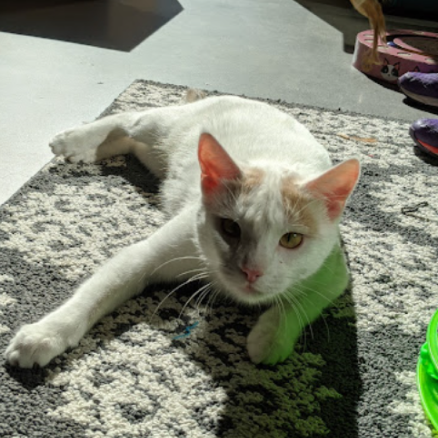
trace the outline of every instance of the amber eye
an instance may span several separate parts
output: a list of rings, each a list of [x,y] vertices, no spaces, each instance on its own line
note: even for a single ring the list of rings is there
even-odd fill
[[[290,232],[283,235],[280,240],[280,245],[288,249],[292,249],[296,248],[301,244],[303,240],[303,236],[302,234]]]
[[[237,223],[230,219],[223,218],[222,220],[221,218],[221,228],[224,234],[232,238],[239,238],[241,233],[240,227]]]

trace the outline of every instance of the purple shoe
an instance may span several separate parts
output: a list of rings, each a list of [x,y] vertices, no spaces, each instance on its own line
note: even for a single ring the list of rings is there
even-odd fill
[[[438,105],[438,73],[407,72],[399,78],[398,83],[401,90],[405,95],[415,100],[424,104],[437,107]]]
[[[419,119],[411,125],[409,131],[410,135],[415,142],[419,149],[426,153],[435,157],[438,157],[438,119]]]

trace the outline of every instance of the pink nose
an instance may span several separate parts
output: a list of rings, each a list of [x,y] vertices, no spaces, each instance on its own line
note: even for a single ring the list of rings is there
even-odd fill
[[[263,274],[260,270],[256,269],[252,269],[244,266],[244,267],[241,268],[242,272],[245,274],[247,279],[249,283],[254,283],[257,279],[263,275]]]

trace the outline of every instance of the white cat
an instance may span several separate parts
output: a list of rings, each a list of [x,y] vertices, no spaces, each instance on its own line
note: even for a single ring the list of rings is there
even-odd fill
[[[247,347],[251,361],[273,364],[286,358],[291,352],[304,326],[317,318],[323,309],[342,293],[348,283],[348,274],[339,241],[338,223],[348,197],[354,189],[360,173],[359,161],[352,159],[333,167],[326,149],[296,120],[269,105],[236,97],[212,97],[184,105],[113,115],[59,134],[51,144],[53,152],[75,162],[92,162],[118,154],[133,153],[156,175],[163,180],[162,193],[163,205],[171,219],[149,238],[126,248],[106,263],[89,279],[83,283],[69,300],[36,323],[23,326],[12,340],[5,353],[8,363],[22,367],[44,366],[53,358],[74,346],[99,319],[153,282],[189,279],[193,274],[202,279],[214,290],[220,290],[241,302],[251,304],[272,303],[248,336]]]

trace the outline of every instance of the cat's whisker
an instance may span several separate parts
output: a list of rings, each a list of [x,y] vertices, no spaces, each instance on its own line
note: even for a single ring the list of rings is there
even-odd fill
[[[333,269],[332,269],[328,267],[327,268],[328,261],[326,260],[322,263],[321,267],[326,267],[324,268],[330,272],[330,273],[334,274],[334,273]]]
[[[322,312],[320,315],[320,316],[324,322],[325,325],[327,330],[328,336],[328,341],[330,341],[330,332],[329,327],[326,320],[324,313]],[[302,297],[308,301],[311,305],[313,304],[309,297],[307,295],[303,294]],[[338,308],[336,309],[340,310],[338,306],[336,306],[332,303],[331,303],[327,306],[332,306]]]
[[[197,272],[205,272],[205,269],[203,268],[198,268],[196,269],[192,269],[181,273],[177,275],[176,274],[176,278],[178,278],[186,275],[189,274]]]
[[[181,317],[184,312],[184,311],[192,300],[206,289],[208,289],[212,285],[209,283],[200,288],[190,296],[188,300],[186,302],[181,310],[179,315],[178,318],[181,319]]]
[[[213,290],[213,294],[211,294],[211,295],[208,302],[207,303],[207,314],[208,312],[208,311],[212,310],[213,307],[215,303],[216,299],[220,294],[221,292],[220,288],[219,290],[212,282]]]
[[[277,329],[277,334],[279,330],[284,331],[287,320],[287,314],[285,306],[283,301],[279,296],[275,296],[276,304],[279,310],[280,314],[280,324],[278,328]]]
[[[300,302],[296,296],[285,296],[286,300],[288,300],[289,304],[294,310],[298,318],[301,329],[300,337],[303,336],[304,338],[304,347],[306,347],[307,340],[307,336],[305,328],[308,326],[311,334],[311,338],[314,339],[314,335],[310,320],[303,306]]]
[[[327,297],[322,293],[318,290],[313,288],[308,287],[304,287],[304,290],[299,288],[295,289],[295,290],[300,297],[303,297],[308,299],[309,292],[315,293],[316,294],[322,298],[322,299],[327,300]],[[341,309],[336,305],[335,300],[330,300],[328,301],[327,302],[327,306],[332,306],[336,308],[337,310]]]
[[[296,291],[300,294],[304,294],[307,292],[313,292],[325,299],[327,299],[326,295],[323,294],[320,290],[307,286],[301,284],[301,285],[297,286],[293,289],[295,293]],[[313,284],[321,286],[322,289],[327,287],[327,283],[324,281],[325,282],[320,282],[314,281]],[[329,270],[329,272],[333,273],[335,272],[331,270],[326,267],[325,269]],[[330,303],[330,305],[334,303],[334,301],[330,301],[332,302],[328,302],[328,306]],[[345,289],[346,291],[348,288],[348,284]]]
[[[212,288],[210,292],[209,297],[206,304],[205,305],[205,310],[204,308],[205,314],[205,315],[209,315],[211,310],[210,304],[212,304],[217,293],[217,291],[212,287]]]
[[[297,289],[298,294],[299,292],[299,297],[306,300],[307,301],[311,304],[313,304],[309,297],[308,293],[304,292],[306,291],[301,291]],[[326,297],[321,293],[318,290],[314,289],[308,288],[308,292],[309,290],[313,292],[314,292],[324,299],[326,299]],[[296,304],[299,306],[303,309],[302,305],[299,301],[297,295]],[[308,321],[308,324],[310,329],[312,333],[312,339],[313,337],[313,333],[310,321]],[[329,306],[333,304],[333,303],[329,301],[326,306]]]
[[[306,327],[307,326],[308,326],[310,331],[311,337],[313,340],[314,338],[314,334],[310,319],[309,318],[303,306],[299,301],[300,300],[296,300],[296,305],[297,305],[307,321]]]
[[[198,310],[198,315],[200,318],[201,308],[202,302],[207,295],[211,292],[211,282],[209,285],[210,287],[205,289],[205,291],[201,293],[201,294],[198,298],[195,303],[195,306]]]
[[[186,256],[182,257],[177,257],[166,261],[157,267],[150,273],[149,272],[145,270],[145,271],[139,278],[137,283],[141,285],[144,281],[146,277],[152,277],[157,271],[166,266],[170,263],[186,260],[201,260],[203,259],[199,256]]]
[[[222,297],[224,296],[221,286],[216,279],[212,281],[212,286],[214,290],[214,295],[213,295],[211,304],[210,309],[212,310],[213,305],[215,304],[218,297]]]
[[[166,266],[170,263],[177,262],[185,260],[202,260],[200,256],[185,256],[183,257],[178,257],[171,259],[168,260],[161,264],[157,267],[149,274],[146,275],[151,276],[152,276],[159,270]]]
[[[305,329],[306,325],[300,313],[300,310],[296,305],[294,297],[288,296],[285,297],[289,305],[293,310],[297,317],[300,330],[300,336],[299,334],[300,339],[304,337],[304,349],[306,348],[307,342],[307,337]]]
[[[282,301],[277,294],[274,297],[274,304],[278,310],[280,319],[282,323],[285,319],[284,306]]]
[[[183,283],[180,284],[170,291],[160,302],[152,314],[150,319],[152,319],[157,313],[164,303],[169,297],[180,289],[189,284],[195,281],[198,281],[204,279],[208,277],[208,273],[201,273],[190,278]]]
[[[215,280],[211,280],[209,283],[210,287],[210,289],[206,289],[206,290],[196,302],[196,306],[198,306],[198,309],[205,297],[209,294],[210,294],[210,296],[205,306],[204,313],[208,315],[210,308],[209,310],[210,303],[214,301],[216,297],[221,293],[220,289],[218,288]]]

